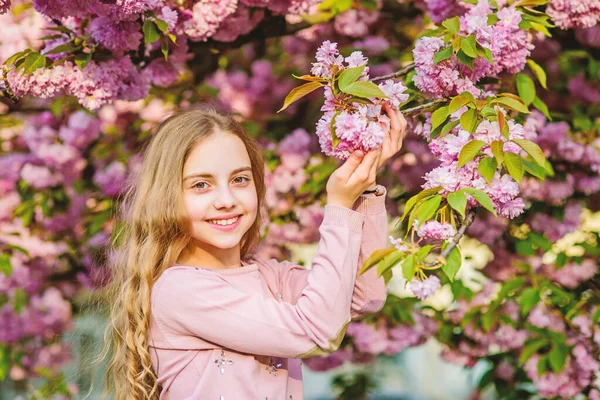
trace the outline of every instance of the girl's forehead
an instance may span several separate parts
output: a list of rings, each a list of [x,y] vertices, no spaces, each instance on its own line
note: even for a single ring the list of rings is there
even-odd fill
[[[238,136],[228,133],[217,133],[206,138],[196,144],[190,153],[184,165],[184,174],[197,173],[209,173],[213,174],[220,171],[224,173],[231,171],[244,166],[250,166],[250,159],[244,143]]]

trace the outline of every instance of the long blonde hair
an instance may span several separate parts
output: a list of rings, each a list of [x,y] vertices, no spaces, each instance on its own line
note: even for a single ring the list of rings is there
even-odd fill
[[[265,190],[264,175],[264,160],[259,146],[231,116],[211,108],[186,110],[171,116],[162,122],[146,148],[142,165],[136,177],[132,178],[122,199],[120,212],[122,226],[115,238],[110,258],[111,282],[103,291],[102,295],[110,305],[110,323],[106,330],[104,358],[108,353],[108,345],[111,353],[106,379],[106,392],[114,394],[116,400],[159,399],[159,390],[149,351],[148,332],[150,323],[151,293],[153,285],[164,270],[175,263],[182,250],[186,247],[191,237],[190,226],[183,207],[182,178],[184,164],[191,151],[202,140],[221,131],[237,135],[244,143],[249,155],[258,197],[259,211],[264,201]],[[248,259],[257,246],[260,235],[261,217],[258,212],[257,219],[241,240],[241,259]]]

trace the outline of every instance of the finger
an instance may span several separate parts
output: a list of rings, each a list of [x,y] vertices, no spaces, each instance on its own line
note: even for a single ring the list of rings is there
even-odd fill
[[[347,179],[351,176],[361,163],[364,157],[364,153],[360,150],[355,150],[348,158],[339,168],[339,170],[342,176]]]
[[[368,179],[369,173],[374,164],[376,165],[377,159],[377,151],[372,150],[367,153],[362,161],[359,166],[355,169],[350,178],[349,181],[352,180],[354,184],[354,182],[363,182]]]
[[[380,147],[377,151],[377,157],[375,162],[371,168],[370,171],[370,173],[372,176],[376,174],[381,162],[382,154],[383,153],[381,148]]]

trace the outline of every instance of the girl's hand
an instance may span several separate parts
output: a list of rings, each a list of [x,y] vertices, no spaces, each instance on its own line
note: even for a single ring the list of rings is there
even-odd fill
[[[391,105],[387,101],[383,103],[383,108],[389,116],[391,129],[386,133],[381,149],[381,156],[378,162],[377,169],[384,165],[386,162],[402,148],[403,140],[406,135],[406,130],[407,124],[406,120],[400,111]],[[388,130],[383,123],[382,123],[384,130]]]
[[[354,151],[346,161],[332,173],[326,185],[327,197],[327,204],[343,206],[351,209],[355,201],[363,192],[363,191],[375,183],[377,167],[382,150],[380,149],[372,150],[365,154],[360,150]]]

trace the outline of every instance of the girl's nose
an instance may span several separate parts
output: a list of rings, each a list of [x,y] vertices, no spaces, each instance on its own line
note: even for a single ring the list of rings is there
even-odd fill
[[[235,196],[233,194],[230,187],[223,187],[218,190],[216,198],[214,202],[216,208],[220,209],[223,208],[230,208],[234,206],[236,202]]]

